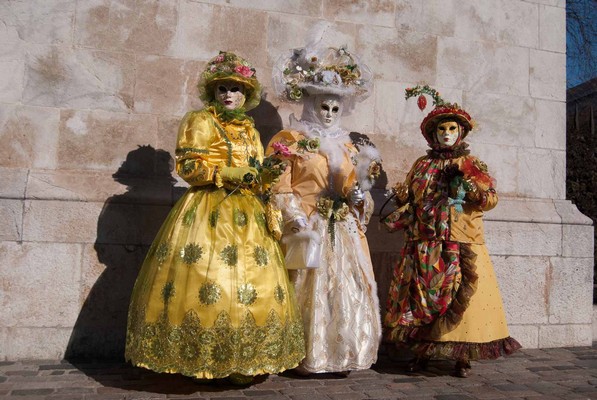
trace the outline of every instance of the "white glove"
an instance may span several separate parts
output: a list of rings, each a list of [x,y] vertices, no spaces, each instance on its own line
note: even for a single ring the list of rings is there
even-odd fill
[[[303,217],[299,217],[292,220],[289,224],[289,225],[291,232],[295,233],[299,232],[303,230],[307,227],[307,220]]]
[[[364,192],[359,188],[358,187],[354,189],[349,193],[349,199],[350,203],[357,206],[362,204],[364,200],[365,196]]]

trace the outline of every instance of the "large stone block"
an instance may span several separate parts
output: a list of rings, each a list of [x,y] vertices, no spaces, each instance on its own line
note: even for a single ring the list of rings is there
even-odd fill
[[[183,68],[188,76],[184,81],[183,102],[179,113],[176,114],[180,119],[187,111],[201,109],[204,105],[199,96],[198,86],[200,74],[204,71],[206,63],[202,61],[197,61],[191,60],[186,62]],[[264,70],[260,68],[256,73],[260,82],[263,86],[272,80],[270,79],[264,81]]]
[[[133,107],[134,75],[134,54],[92,50],[81,48],[51,47],[42,46],[33,46],[29,49],[25,71],[25,82],[23,96],[23,103],[32,105],[65,108],[86,109],[100,109],[116,111],[130,111]]]
[[[561,217],[554,206],[554,202],[548,199],[541,199],[519,198],[514,197],[500,196],[500,199],[496,207],[485,215],[484,219],[487,221],[500,221],[527,222],[559,225],[562,221]]]
[[[158,152],[162,150],[168,152],[174,161],[175,154],[177,135],[178,131],[182,118],[180,117],[172,117],[162,116],[158,118],[158,132],[157,143],[156,147]]]
[[[23,80],[25,59],[22,48],[19,43],[2,43],[0,40],[0,101],[4,103],[17,103],[21,100],[23,89]],[[0,36],[2,35],[0,30]]]
[[[347,21],[359,24],[364,24],[378,26],[384,26],[393,27],[395,22],[395,5],[393,0],[375,0],[365,1],[347,2],[343,0],[331,0],[324,2],[323,14],[326,19],[335,20]]]
[[[373,72],[376,79],[381,79],[391,81],[414,82],[422,81],[434,83],[437,64],[437,37],[432,35],[408,31],[398,31],[394,28],[366,25],[357,27],[357,44],[361,58],[366,62]]]
[[[6,168],[0,167],[0,198],[23,199],[25,195],[25,191],[29,172],[27,169],[11,168]]]
[[[455,36],[466,39],[475,38],[474,40],[504,43],[517,46],[536,48],[537,42],[539,25],[538,20],[538,9],[536,5],[514,0],[476,0],[478,1],[454,2],[454,12],[458,17],[458,21],[455,25]]]
[[[565,169],[566,156],[565,151],[555,150],[548,150],[531,148],[527,148],[518,152],[518,194],[527,197],[551,199],[565,199],[566,167]]]
[[[574,346],[591,346],[592,342],[592,324],[580,325],[564,324],[566,325],[544,325],[539,327],[539,348],[567,347]]]
[[[17,33],[19,39],[29,43],[46,44],[71,44],[72,40],[72,32],[76,3],[64,0],[45,0],[43,1],[14,1],[4,2],[0,7],[0,21],[6,26]]]
[[[535,147],[541,148],[561,150],[565,150],[566,146],[566,106],[564,102],[560,102],[540,100],[535,100],[535,121],[534,126]]]
[[[18,200],[0,199],[0,221],[3,221],[0,225],[0,241],[8,241],[12,240],[17,241],[21,240],[23,208],[23,200]]]
[[[563,8],[565,8],[566,4],[566,0],[525,0],[530,3],[534,3],[541,4],[558,7]]]
[[[493,262],[503,301],[508,323],[516,325],[521,324],[544,324],[548,323],[549,298],[547,297],[548,289],[547,277],[550,272],[550,265],[549,258],[543,257],[497,256],[491,256]]]
[[[176,32],[178,15],[177,2],[173,1],[158,2],[150,1],[119,0],[115,1],[104,0],[87,1],[77,5],[77,16],[75,30],[78,45],[91,48],[133,52],[139,54],[165,54],[171,45]]]
[[[396,14],[395,25],[398,30],[409,30],[434,34],[441,36],[454,36],[454,33],[456,24],[445,23],[446,20],[454,20],[458,14],[455,13],[454,0],[428,0],[424,2],[407,0],[396,0]]]
[[[530,93],[532,97],[551,100],[566,101],[566,58],[565,54],[550,52],[551,51],[530,50]]]
[[[578,312],[583,309],[587,311],[592,309],[593,294],[593,268],[594,264],[592,258],[558,258],[551,258],[552,270],[548,284],[549,292],[549,320],[550,324],[592,324],[592,316],[590,312]]]
[[[593,247],[594,249],[594,226],[588,225],[569,225],[567,224],[562,226],[562,256],[565,257],[580,258],[578,257],[590,258],[594,256]]]
[[[188,59],[208,60],[217,55],[220,50],[239,52],[241,56],[248,58],[253,65],[264,66],[267,59],[267,53],[265,47],[267,31],[267,13],[251,10],[184,1],[180,3],[178,29],[170,51],[171,55]]]
[[[147,56],[137,59],[137,71],[135,93],[135,111],[142,113],[155,114],[172,114],[181,115],[188,111],[189,89],[194,93],[194,97],[198,98],[198,92],[196,88],[200,74],[204,68],[203,63],[186,61],[167,57]]]
[[[544,50],[565,53],[566,49],[566,13],[565,8],[548,6],[539,6],[539,49]]]
[[[555,256],[562,254],[562,236],[561,225],[557,224],[529,223],[503,222],[492,221],[491,223],[486,224],[486,240],[492,254],[507,256]]]
[[[59,110],[56,109],[5,105],[0,108],[0,139],[4,145],[0,149],[0,166],[15,168],[46,168],[51,169],[56,167],[57,135],[47,133],[57,131],[59,120]]]
[[[296,0],[290,1],[268,0],[264,0],[248,2],[244,0],[185,0],[191,2],[196,2],[220,5],[227,5],[247,9],[267,11],[271,11],[274,13],[268,13],[271,15],[275,15],[278,13],[284,13],[293,14],[295,18],[305,15],[320,16],[322,12],[322,2],[319,0]]]
[[[517,340],[525,349],[534,349],[539,347],[539,326],[531,325],[508,325],[510,336]]]
[[[125,191],[125,187],[114,180],[109,171],[104,172],[84,171],[42,170],[40,171],[31,171],[27,185],[27,196],[29,199],[44,200],[60,200],[100,202],[113,195]]]
[[[6,340],[6,359],[10,360],[37,359],[45,359],[58,360],[63,358],[72,328],[49,328],[45,327],[41,328],[31,327],[14,327],[7,329]]]
[[[81,245],[57,243],[0,242],[0,257],[3,266],[0,270],[0,279],[3,295],[1,299],[3,311],[0,315],[0,326],[7,327],[71,327],[77,315],[79,308],[79,288],[81,253]]]
[[[580,212],[574,203],[569,200],[559,199],[555,199],[553,202],[556,211],[561,218],[561,222],[565,224],[580,225],[593,225],[593,221],[587,216],[586,216]]]
[[[98,219],[102,209],[102,203],[94,202],[26,200],[24,209],[23,232],[23,240],[30,242],[90,243],[96,241]]]
[[[134,151],[141,145],[150,145],[155,146],[157,139],[157,120],[154,116],[97,111],[85,111],[63,110],[60,117],[58,164],[61,169],[82,170],[103,170],[116,171],[129,154]]]
[[[533,100],[527,97],[499,95],[475,92],[464,92],[463,106],[473,118],[477,124],[467,140],[474,140],[474,143],[496,144],[514,146],[533,146],[535,142],[533,133],[535,129],[535,122],[534,114],[535,104]]]
[[[439,37],[438,41],[437,54],[437,76],[436,85],[461,88],[465,90],[480,93],[495,93],[519,96],[529,96],[529,50],[525,48],[507,46],[489,42],[478,42],[457,38]],[[417,76],[416,80],[422,79]]]

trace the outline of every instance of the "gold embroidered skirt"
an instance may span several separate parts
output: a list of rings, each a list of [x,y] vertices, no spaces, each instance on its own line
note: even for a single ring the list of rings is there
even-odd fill
[[[263,204],[256,196],[237,193],[229,195],[222,189],[205,189],[193,187],[189,189],[173,208],[152,244],[135,284],[129,310],[125,357],[135,365],[161,372],[178,373],[199,378],[222,378],[234,373],[249,375],[276,373],[295,367],[305,355],[302,321],[297,307],[293,288],[289,283],[280,248],[268,231]]]

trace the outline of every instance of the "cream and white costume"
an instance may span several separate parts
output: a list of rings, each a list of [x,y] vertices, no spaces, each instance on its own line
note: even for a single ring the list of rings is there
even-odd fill
[[[286,157],[288,167],[274,188],[275,202],[282,211],[285,227],[282,241],[283,249],[299,236],[310,236],[320,241],[321,256],[316,268],[298,269],[294,275],[295,290],[305,329],[306,357],[301,364],[301,370],[313,373],[342,372],[369,368],[377,359],[377,352],[381,337],[380,315],[376,285],[365,230],[373,209],[373,202],[368,191],[372,185],[372,177],[379,168],[379,154],[372,145],[352,143],[349,132],[336,125],[326,127],[316,118],[317,106],[308,87],[303,98],[304,108],[301,120],[291,119],[290,128],[277,133],[271,140],[266,153],[273,153],[273,144],[282,143],[288,147],[289,153]],[[293,222],[302,219],[307,222],[305,230],[294,234],[290,228]],[[318,94],[326,93],[326,88],[309,82]],[[355,203],[353,193],[360,190],[361,197]],[[343,89],[331,88],[330,92],[336,96]]]

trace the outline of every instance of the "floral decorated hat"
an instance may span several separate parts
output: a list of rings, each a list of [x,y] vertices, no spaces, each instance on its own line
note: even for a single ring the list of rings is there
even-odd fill
[[[244,106],[245,110],[249,110],[254,108],[260,103],[261,97],[261,86],[256,77],[255,69],[246,60],[231,52],[225,52],[221,51],[218,55],[209,61],[205,69],[202,73],[198,84],[199,96],[202,101],[207,104],[214,101],[214,88],[217,83],[224,81],[233,81],[242,84],[245,88],[245,92],[246,100]]]
[[[304,94],[314,95],[319,94],[334,94],[343,97],[350,97],[357,101],[361,101],[368,97],[372,81],[372,75],[368,67],[344,47],[337,48],[315,45],[290,50],[281,56],[275,66],[273,73],[274,87],[279,96],[286,99],[298,102],[302,100]]]
[[[422,86],[418,85],[413,88],[407,88],[405,91],[405,99],[418,96],[417,102],[418,106],[421,110],[425,109],[427,102],[425,94],[431,96],[435,107],[423,120],[420,126],[421,132],[429,144],[434,142],[434,134],[439,123],[444,120],[449,119],[456,120],[464,129],[462,136],[463,140],[473,128],[475,124],[470,115],[456,103],[449,103],[444,101],[436,90],[426,85]]]

